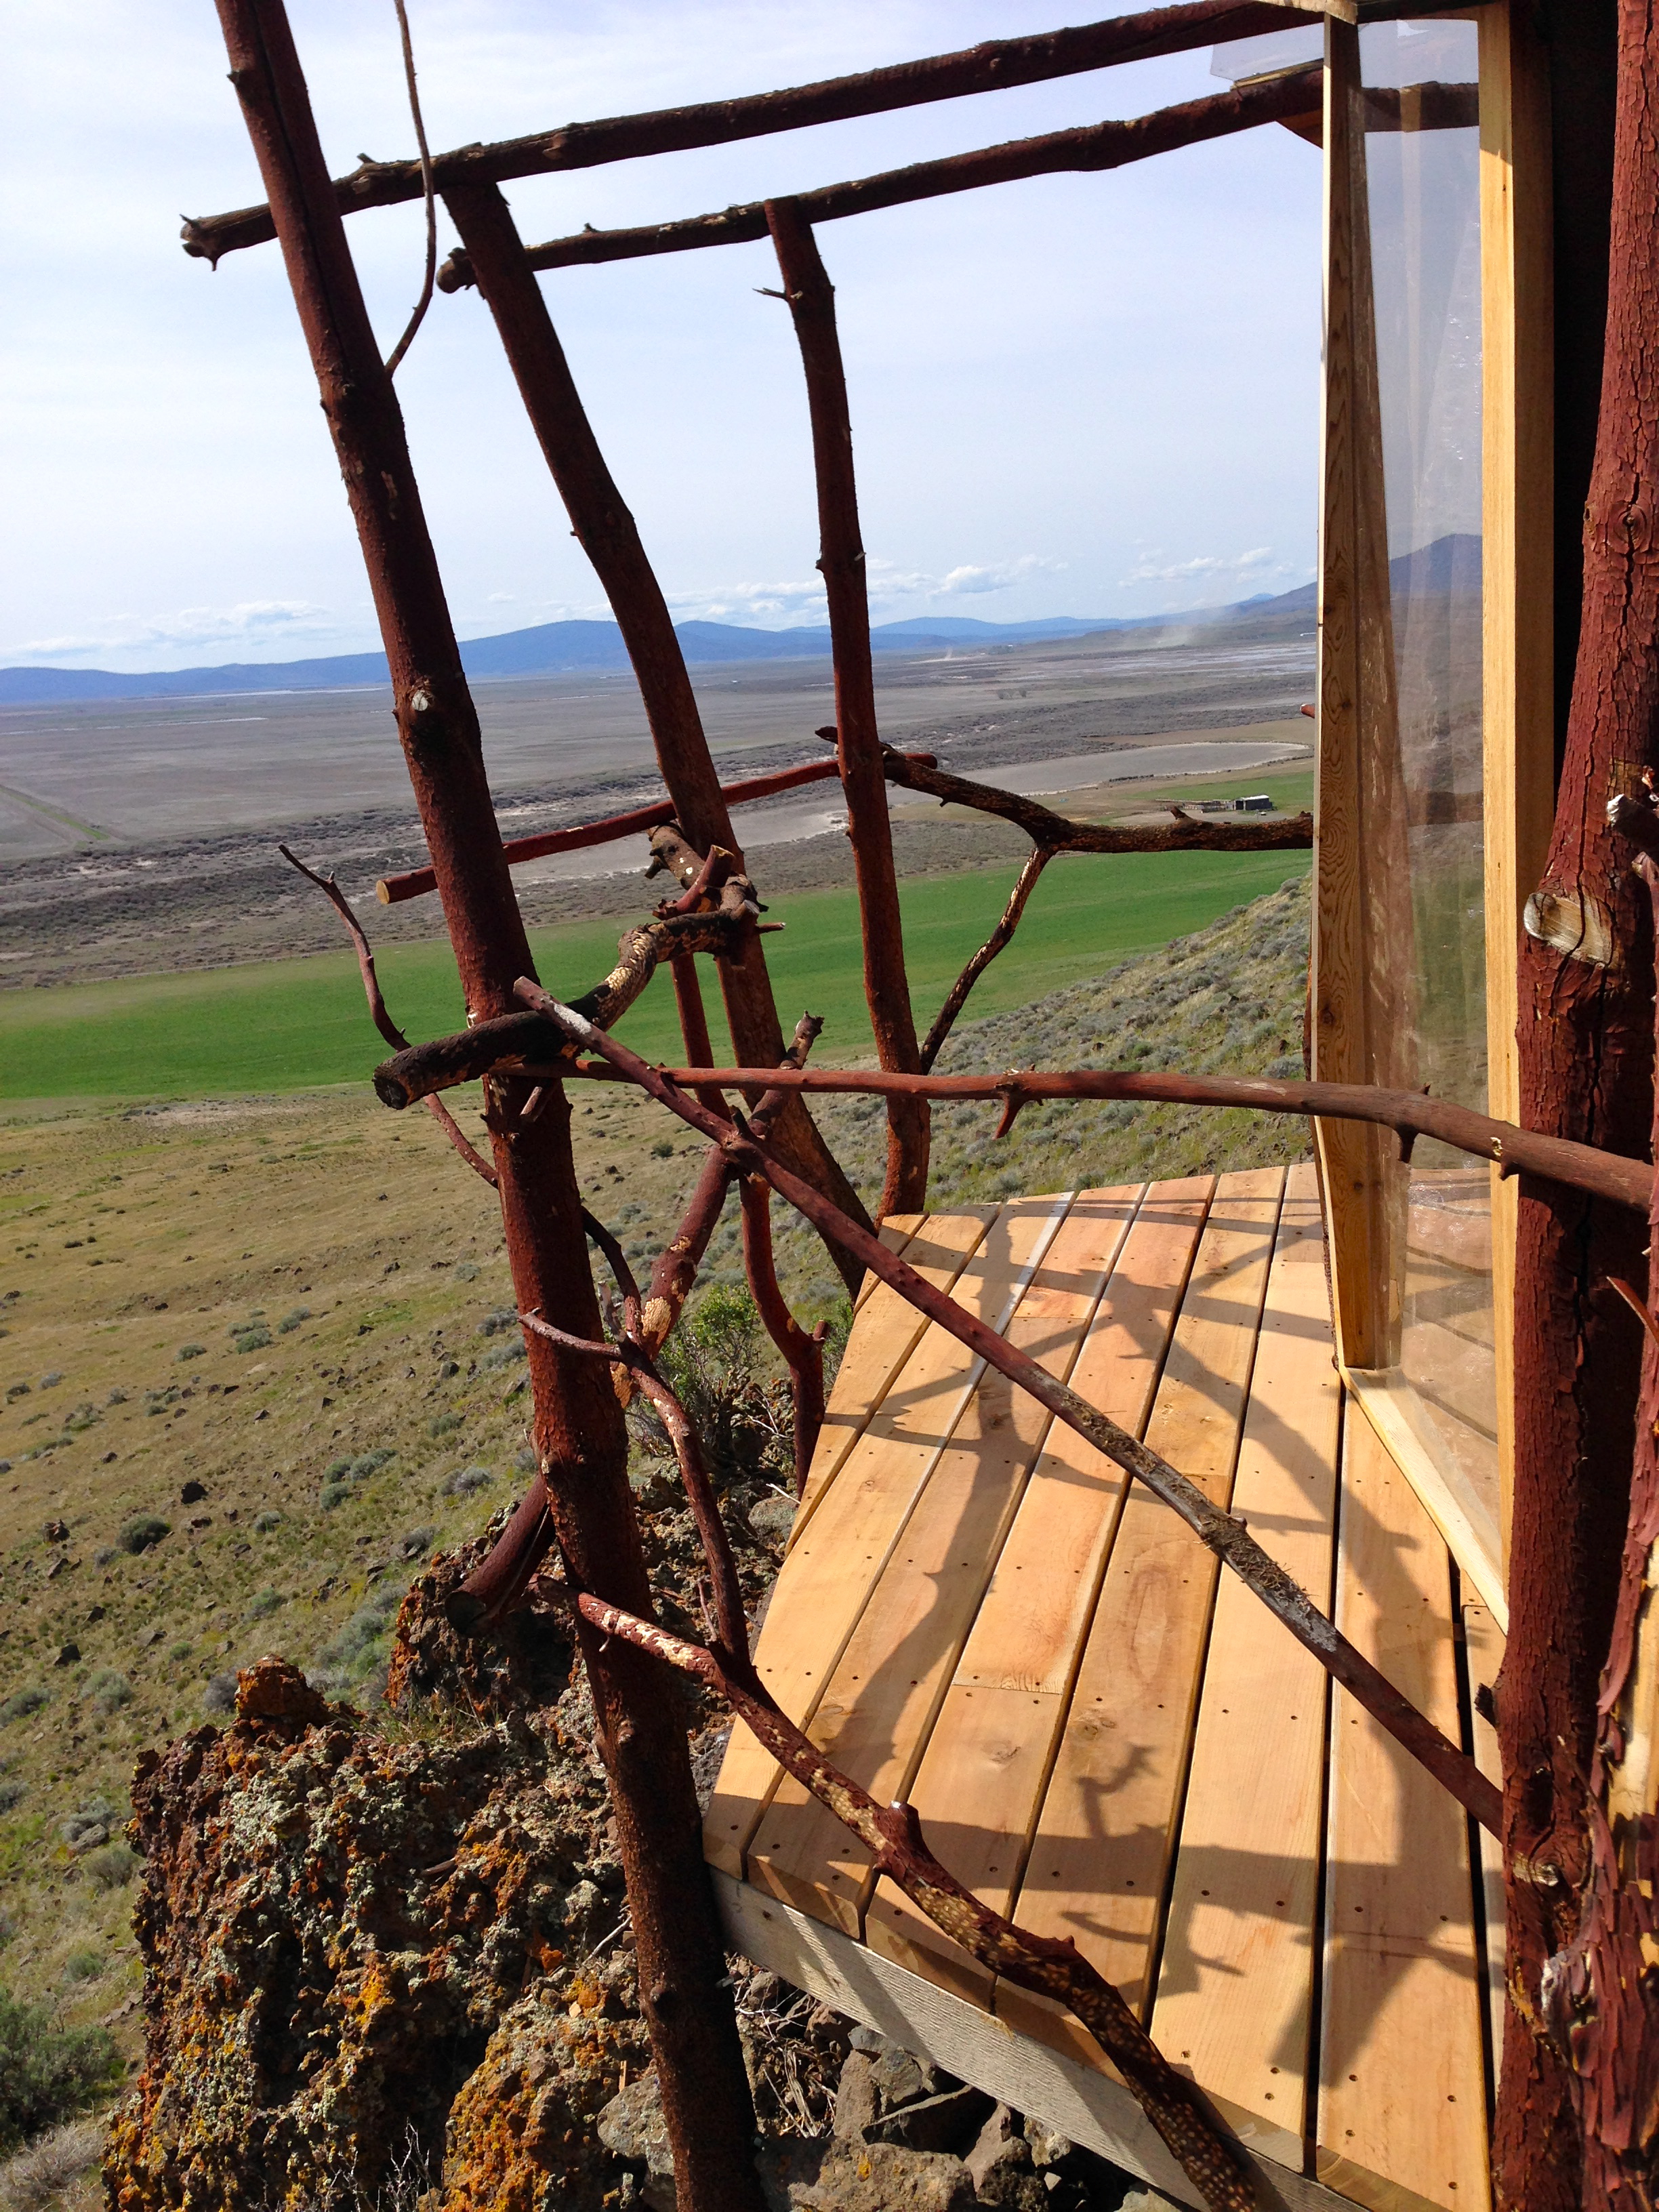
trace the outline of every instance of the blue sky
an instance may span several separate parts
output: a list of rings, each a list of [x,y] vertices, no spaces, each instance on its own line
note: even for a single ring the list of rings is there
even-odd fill
[[[838,291],[877,620],[948,612],[997,620],[1156,612],[1287,588],[1312,574],[1317,445],[1319,155],[1276,126],[1106,175],[1042,179],[823,227],[819,241]],[[261,198],[209,0],[14,0],[5,11],[10,98],[5,139],[0,461],[6,489],[0,661],[145,668],[361,649],[377,641],[353,535],[276,247],[231,256],[215,275],[179,250],[178,220]],[[799,362],[763,243],[544,277],[578,383],[678,615],[776,626],[817,618],[815,517]],[[1054,25],[1054,0],[844,0],[835,9],[753,0],[409,0],[430,139],[435,149],[611,113],[766,88]],[[548,479],[480,302],[440,296],[398,380],[431,523],[463,636],[607,611]],[[507,191],[526,238],[688,215],[1002,139],[1143,111],[1218,89],[1207,52],[728,147],[520,183]],[[411,151],[392,0],[297,0],[291,11],[331,167]],[[406,208],[356,216],[348,227],[373,314],[389,346],[419,288],[421,216]]]

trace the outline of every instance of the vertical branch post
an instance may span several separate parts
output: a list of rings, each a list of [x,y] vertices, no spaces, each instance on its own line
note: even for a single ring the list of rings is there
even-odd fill
[[[750,1286],[763,1322],[790,1371],[794,1421],[793,1454],[796,1495],[802,1497],[825,1410],[822,1323],[813,1333],[803,1329],[788,1309],[776,1279],[771,1227],[769,1186],[756,1177],[744,1177],[740,1183],[744,1261]]]
[[[217,0],[232,76],[258,161],[359,536],[387,656],[397,720],[471,1016],[476,1020],[507,1012],[529,951],[491,805],[478,729],[392,389],[374,337],[317,135],[307,88],[281,0]],[[656,2055],[683,2212],[762,2212],[750,2153],[753,2117],[725,1973],[720,1937],[700,1850],[697,1809],[683,1723],[659,1694],[647,1664],[588,1632],[582,1638],[611,1791],[638,1953],[641,2003]],[[627,1443],[621,1410],[605,1370],[538,1339],[529,1347],[539,1475],[519,1516],[538,1553],[556,1540],[574,1575],[647,1611],[651,1600],[626,1474]],[[496,1176],[517,1304],[580,1337],[599,1327],[562,1085],[545,1083],[543,1110],[526,1120],[529,1081],[500,1075],[485,1085]]]
[[[810,226],[793,201],[768,201],[766,213],[805,368],[814,453],[821,541],[819,566],[826,588],[832,641],[838,753],[860,907],[866,999],[881,1066],[897,1073],[918,1073],[921,1066],[906,970],[885,779],[875,708],[865,554],[860,529],[848,402],[831,287]],[[880,1212],[914,1212],[925,1208],[930,1144],[930,1108],[923,1099],[896,1097],[889,1101],[889,1152]]]
[[[1499,2203],[1560,2212],[1600,2198],[1595,2176],[1585,2171],[1567,2056],[1545,2027],[1545,1988],[1560,1956],[1578,1941],[1598,1820],[1586,1784],[1596,1738],[1599,1682],[1613,1626],[1634,1449],[1640,1333],[1604,1285],[1617,1276],[1644,1297],[1648,1277],[1643,1226],[1625,1210],[1523,1176],[1516,1234],[1515,1471],[1509,1575],[1510,1630],[1497,1697],[1506,1795],[1507,1955],[1511,1993],[1493,2143]],[[1528,1128],[1642,1158],[1650,1140],[1654,1060],[1652,925],[1648,898],[1607,815],[1607,802],[1659,769],[1659,540],[1653,526],[1659,433],[1659,40],[1645,0],[1620,0],[1609,299],[1595,457],[1584,514],[1582,619],[1559,798],[1540,893],[1581,914],[1611,955],[1601,963],[1523,933],[1518,958],[1520,1119]]]
[[[523,400],[576,535],[607,593],[635,670],[665,785],[687,839],[702,854],[718,846],[739,853],[672,620],[637,528],[599,447],[546,306],[504,198],[495,185],[453,186],[444,195],[499,331]],[[719,963],[728,1024],[740,1059],[750,1065],[773,1065],[783,1056],[783,1038],[759,938],[750,928],[734,955]],[[799,1173],[858,1218],[869,1217],[801,1102],[792,1099],[778,1127],[777,1141]],[[844,1258],[830,1255],[845,1275]]]

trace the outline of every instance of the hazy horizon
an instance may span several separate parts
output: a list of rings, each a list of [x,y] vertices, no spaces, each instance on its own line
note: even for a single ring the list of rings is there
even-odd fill
[[[1316,510],[1320,169],[1316,151],[1275,125],[1103,174],[1053,176],[823,226],[820,242],[838,292],[875,621],[958,612],[1006,622],[1191,612],[1296,586],[1311,574]],[[262,197],[210,10],[131,12],[117,0],[44,0],[12,25],[18,103],[0,164],[14,215],[0,239],[10,315],[0,342],[14,402],[0,434],[9,495],[0,663],[146,670],[337,655],[379,643],[361,562],[278,252],[266,246],[209,268],[181,253],[178,221]],[[765,244],[553,273],[543,284],[596,428],[678,618],[786,629],[821,619],[815,506],[799,362]],[[830,15],[778,11],[752,0],[585,0],[552,21],[526,0],[412,0],[411,26],[433,147],[787,84],[1053,27],[1053,0],[858,0]],[[440,296],[398,380],[416,469],[461,636],[609,615],[550,483],[481,302]],[[738,144],[512,184],[508,197],[526,237],[658,220],[1215,93],[1210,50]],[[295,0],[291,11],[331,168],[410,149],[394,11]],[[347,228],[376,330],[389,345],[419,288],[422,212],[409,206],[355,216]]]

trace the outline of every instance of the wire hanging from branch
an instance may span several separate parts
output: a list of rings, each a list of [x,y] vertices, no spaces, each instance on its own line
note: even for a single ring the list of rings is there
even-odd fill
[[[393,0],[398,24],[410,107],[418,148],[425,214],[426,238],[423,281],[421,294],[407,325],[386,363],[387,376],[394,376],[428,311],[433,296],[436,267],[436,227],[435,195],[432,163],[421,109],[405,0]]]

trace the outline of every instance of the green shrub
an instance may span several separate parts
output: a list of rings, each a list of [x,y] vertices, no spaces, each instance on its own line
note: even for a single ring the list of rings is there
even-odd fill
[[[246,1355],[270,1346],[274,1340],[269,1330],[263,1323],[234,1333],[233,1347],[238,1354]]]
[[[0,1814],[13,1810],[27,1796],[27,1786],[21,1779],[0,1779]]]
[[[176,1662],[184,1660],[191,1655],[193,1646],[189,1640],[180,1639],[169,1647],[167,1656],[170,1661]]]
[[[459,1431],[463,1425],[462,1417],[453,1413],[445,1413],[434,1417],[428,1424],[428,1434],[434,1438]]]
[[[188,1343],[179,1346],[175,1357],[181,1361],[187,1361],[205,1356],[207,1347],[198,1343]]]
[[[673,1156],[674,1146],[671,1139],[664,1137],[653,1143],[651,1148],[652,1157],[658,1158],[666,1158]]]
[[[51,2005],[24,2003],[0,1987],[0,2150],[7,2149],[82,2110],[118,2078],[122,2066],[112,2037],[101,2027],[76,2029],[61,2027]]]
[[[283,1525],[283,1516],[280,1512],[274,1510],[264,1510],[256,1516],[252,1523],[253,1532],[263,1534],[270,1533]]]
[[[480,1370],[483,1371],[496,1370],[527,1358],[527,1350],[523,1341],[520,1340],[497,1345],[483,1354],[479,1362]]]
[[[80,1863],[84,1872],[98,1887],[106,1889],[119,1888],[131,1881],[142,1863],[138,1855],[124,1841],[114,1840],[88,1852]]]
[[[257,1619],[266,1617],[278,1609],[285,1601],[274,1587],[267,1585],[254,1593],[248,1603],[247,1612],[250,1618]]]
[[[279,1334],[286,1334],[293,1332],[311,1317],[310,1310],[302,1306],[295,1309],[282,1319],[277,1325]]]
[[[0,1723],[6,1723],[26,1717],[40,1710],[49,1702],[49,1694],[43,1687],[31,1686],[15,1692],[0,1704]]]
[[[100,1949],[88,1946],[82,1946],[71,1950],[64,1960],[64,1979],[72,1984],[83,1984],[99,1978],[106,1970],[107,1961]]]
[[[446,1480],[441,1486],[441,1493],[446,1497],[455,1498],[467,1496],[489,1485],[495,1480],[491,1471],[481,1466],[472,1466],[459,1471]]]
[[[491,1311],[477,1325],[477,1334],[489,1337],[518,1324],[518,1316],[516,1310],[508,1307]]]
[[[324,1511],[334,1510],[350,1496],[349,1484],[337,1480],[325,1483],[319,1492],[319,1505]]]
[[[162,1540],[172,1532],[170,1523],[156,1515],[139,1515],[128,1521],[118,1532],[118,1540],[121,1548],[131,1555],[137,1556]]]

